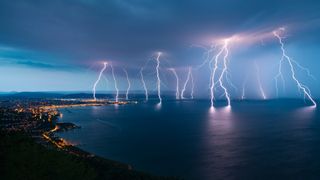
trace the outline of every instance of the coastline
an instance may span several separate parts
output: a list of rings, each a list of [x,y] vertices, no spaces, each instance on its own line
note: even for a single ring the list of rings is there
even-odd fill
[[[3,165],[11,164],[12,160],[10,154],[14,153],[15,158],[20,156],[24,157],[19,158],[19,163],[24,164],[29,157],[33,157],[42,156],[42,153],[46,154],[54,152],[52,156],[58,156],[63,159],[67,158],[76,159],[76,162],[67,162],[72,164],[77,167],[79,163],[86,167],[90,168],[90,171],[94,171],[96,178],[88,178],[91,179],[171,179],[181,179],[174,177],[166,177],[153,175],[133,169],[131,165],[97,156],[96,155],[83,150],[70,143],[66,140],[56,135],[55,132],[73,130],[71,129],[82,128],[75,124],[66,122],[58,122],[60,115],[60,111],[57,109],[80,106],[98,106],[114,104],[126,104],[129,102],[116,102],[104,101],[92,103],[88,101],[84,103],[76,101],[65,103],[63,100],[53,103],[48,102],[44,107],[41,102],[40,105],[22,107],[19,105],[14,104],[11,108],[7,108],[0,107],[1,113],[2,114],[0,130],[2,140],[1,145],[7,150],[2,150],[1,154],[5,160]],[[20,140],[15,142],[15,138],[22,139],[26,139],[27,144]],[[25,148],[29,154],[26,158],[25,153],[20,150]],[[56,162],[53,164],[49,162],[48,166],[56,166],[54,165],[64,162]],[[22,145],[24,148],[16,149],[13,147]],[[41,164],[45,162],[41,161],[32,163]],[[36,153],[33,151],[41,151],[41,153]],[[8,169],[9,174],[8,177],[12,175]],[[58,174],[63,178],[64,174]],[[85,167],[83,171],[88,171]],[[31,173],[37,174],[36,171]],[[35,161],[39,159],[35,157]],[[34,169],[30,169],[30,171],[34,171]],[[36,165],[41,167],[43,165]],[[28,161],[34,161],[32,159]],[[35,147],[31,149],[30,147]],[[38,158],[43,159],[43,157]]]
[[[113,164],[116,168],[117,167],[123,168],[129,171],[135,171],[131,165],[129,164],[124,163],[104,158],[88,152],[76,146],[69,142],[65,139],[60,137],[55,132],[68,131],[76,129],[80,129],[82,127],[70,122],[58,122],[59,118],[55,118],[55,127],[50,130],[42,134],[43,140],[44,140],[50,143],[58,149],[66,152],[80,157],[89,159],[92,161],[102,162],[106,161]],[[112,105],[110,104],[97,104],[93,103],[95,104],[78,105],[64,106],[64,105],[57,107],[56,105],[55,109],[65,109],[69,110],[69,108],[77,107],[92,106],[97,106]],[[126,104],[128,103],[120,103],[120,105]],[[166,180],[169,177],[165,177]],[[62,112],[58,111],[60,115],[60,113]]]

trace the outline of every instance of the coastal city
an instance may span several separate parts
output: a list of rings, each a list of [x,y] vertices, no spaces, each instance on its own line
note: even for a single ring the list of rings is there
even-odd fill
[[[80,153],[78,149],[72,148],[72,144],[63,139],[56,136],[53,132],[61,131],[65,131],[77,128],[81,128],[73,123],[60,123],[58,120],[64,115],[58,110],[61,108],[67,108],[91,106],[116,105],[124,105],[132,102],[124,101],[96,100],[88,99],[34,99],[16,98],[14,99],[0,99],[0,127],[2,131],[11,132],[24,132],[30,135],[34,138],[40,143],[47,146],[53,145],[57,148],[67,150],[75,154],[83,155],[83,152]]]
[[[24,174],[29,174],[29,177],[35,177],[32,179],[46,179],[46,174],[40,174],[41,170],[46,172],[56,168],[57,178],[65,178],[69,176],[73,178],[84,179],[165,179],[177,179],[172,177],[171,178],[151,175],[146,173],[134,170],[132,166],[128,164],[103,158],[79,148],[75,145],[56,135],[56,132],[67,131],[75,129],[80,129],[81,127],[73,123],[67,122],[58,122],[64,116],[60,111],[61,108],[71,108],[95,106],[114,106],[130,104],[137,104],[137,101],[116,101],[104,99],[98,99],[94,100],[90,99],[48,98],[7,97],[0,97],[0,146],[5,148],[0,148],[0,154],[4,161],[0,163],[0,166],[4,168],[6,173],[4,175],[5,179],[22,179]],[[21,166],[25,166],[19,171],[24,171],[20,175],[13,172],[7,168],[17,163]],[[41,166],[37,171],[33,168]],[[41,161],[44,157],[47,161]],[[32,165],[27,163],[32,161]],[[63,163],[60,167],[58,163]],[[29,161],[25,160],[31,158]]]

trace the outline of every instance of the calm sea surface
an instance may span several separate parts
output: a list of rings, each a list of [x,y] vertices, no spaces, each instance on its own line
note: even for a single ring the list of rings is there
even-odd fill
[[[320,110],[305,106],[304,102],[299,100],[255,101],[233,102],[232,108],[220,107],[210,110],[208,101],[164,101],[160,107],[154,102],[142,103],[119,106],[82,107],[62,109],[63,117],[61,122],[72,122],[83,127],[80,129],[59,133],[60,136],[76,144],[80,148],[103,157],[130,164],[136,169],[159,175],[178,176],[188,179],[314,179],[320,179]]]

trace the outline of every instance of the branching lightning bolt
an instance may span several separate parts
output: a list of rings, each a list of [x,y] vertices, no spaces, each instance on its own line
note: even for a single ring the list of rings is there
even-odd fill
[[[232,105],[231,104],[230,98],[230,94],[229,94],[227,89],[224,85],[223,82],[223,78],[226,73],[227,73],[228,65],[227,67],[228,63],[227,60],[229,53],[228,45],[229,41],[227,38],[224,43],[224,47],[223,45],[225,52],[225,54],[223,58],[223,67],[222,72],[219,78],[219,80],[218,80],[221,87],[224,91],[224,93],[228,103],[228,106]]]
[[[177,74],[175,69],[173,68],[168,69],[173,73],[176,79],[176,99],[179,99],[180,98],[179,91],[179,78]]]
[[[115,89],[116,91],[116,96],[115,101],[118,102],[119,93],[119,89],[118,88],[117,83],[114,72],[114,69],[111,63],[110,66],[112,71],[112,75],[114,82]]]
[[[192,45],[198,47],[199,47],[205,50],[205,53],[202,55],[206,58],[204,58],[205,60],[201,63],[203,64],[198,65],[196,68],[197,70],[201,68],[208,63],[210,64],[211,60],[211,58],[210,58],[212,53],[213,53],[216,47],[216,44],[212,44],[209,49],[203,46],[196,45]],[[208,67],[211,69],[211,66]]]
[[[99,74],[98,78],[95,82],[93,88],[93,98],[96,102],[96,87],[100,80],[102,75],[105,70],[107,66],[107,62],[104,62],[103,65],[104,65]]]
[[[191,72],[192,74],[191,69],[191,67],[189,67],[188,72],[187,78],[184,84],[183,88],[181,92],[181,99],[184,99],[184,93],[186,89],[186,87],[191,77]]]
[[[213,107],[215,97],[214,94],[215,82],[215,78],[216,72],[218,68],[218,60],[220,56],[223,52],[224,51],[224,47],[222,47],[216,55],[210,62],[209,65],[213,65],[213,68],[210,69],[212,69],[210,79],[210,93],[211,107]]]
[[[275,77],[276,81],[279,76],[283,79],[283,77],[281,71],[282,63],[286,60],[288,63],[290,68],[292,80],[293,79],[297,85],[298,89],[303,91],[304,95],[304,97],[308,97],[308,99],[312,102],[314,107],[318,106],[317,105],[315,101],[312,97],[310,91],[308,87],[300,82],[296,77],[294,68],[293,63],[296,63],[291,60],[291,59],[286,53],[286,51],[284,47],[284,42],[283,44],[282,38],[279,33],[280,33],[285,30],[283,29],[285,28],[280,28],[279,30],[275,31],[273,31],[274,36],[278,39],[282,53],[282,55],[279,66],[279,74]],[[301,67],[299,64],[298,67]],[[305,71],[305,68],[304,69]],[[277,81],[276,82],[277,84]]]
[[[159,105],[160,104],[162,103],[161,92],[161,83],[159,71],[160,65],[160,60],[161,52],[159,52],[156,59],[157,64],[156,67],[157,83],[157,89],[159,101]]]
[[[128,85],[127,89],[126,90],[126,100],[130,99],[128,98],[129,94],[129,91],[131,87],[131,83],[129,78],[127,70],[123,68],[123,70],[125,73]]]
[[[228,62],[229,48],[228,50],[229,39],[224,40],[224,44],[220,49],[216,55],[211,61],[210,64],[213,65],[213,66],[210,79],[210,93],[211,107],[213,107],[214,103],[215,96],[214,95],[214,91],[216,83],[215,80],[215,76],[218,69],[218,61],[220,56],[224,53],[223,60],[223,68],[221,73],[218,79],[218,82],[217,82],[219,85],[223,90],[229,106],[231,105],[230,96],[226,87],[224,86],[223,79],[227,73],[228,67]]]

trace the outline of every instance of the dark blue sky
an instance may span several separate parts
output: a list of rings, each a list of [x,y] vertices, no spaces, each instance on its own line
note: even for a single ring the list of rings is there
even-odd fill
[[[0,74],[0,91],[90,90],[103,61],[112,61],[115,66],[121,89],[125,89],[126,85],[122,79],[124,75],[121,68],[126,67],[133,81],[133,89],[142,89],[138,77],[139,68],[158,51],[164,52],[162,69],[163,89],[174,90],[173,77],[165,69],[169,67],[176,67],[183,82],[186,75],[186,67],[200,65],[203,61],[203,50],[194,45],[208,46],[216,40],[236,35],[246,39],[231,46],[230,71],[232,81],[240,90],[246,75],[253,76],[252,64],[255,60],[261,68],[261,79],[270,98],[274,96],[274,77],[277,72],[277,63],[282,56],[275,38],[262,36],[280,27],[286,27],[286,36],[285,40],[287,49],[292,58],[310,70],[316,78],[320,79],[319,67],[320,37],[320,1],[308,0],[271,0],[267,1],[247,0],[151,0],[57,0],[53,1],[41,0],[1,0],[0,5]],[[207,94],[209,70],[205,68],[196,73],[197,90],[197,94]],[[309,85],[314,95],[319,96],[319,82],[306,76],[305,72],[298,72],[299,77],[305,84]],[[153,66],[151,62],[147,68],[148,80],[150,89],[154,89]],[[107,71],[106,76],[110,84],[103,82],[99,85],[98,90],[113,90],[112,82]],[[288,82],[288,90],[283,95],[297,95],[296,88]],[[252,79],[248,86],[248,92],[255,96],[256,82]],[[233,95],[237,96],[239,90],[234,90]]]

